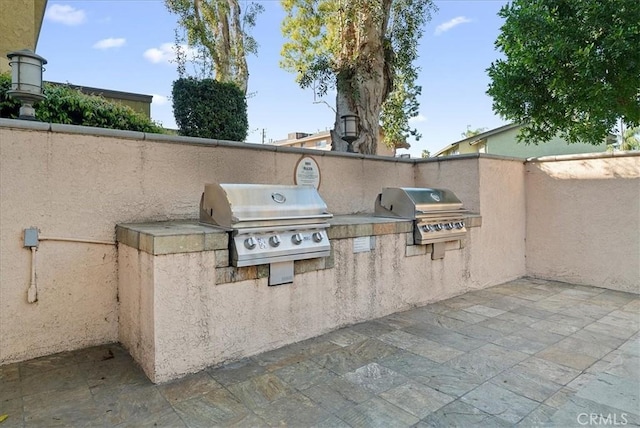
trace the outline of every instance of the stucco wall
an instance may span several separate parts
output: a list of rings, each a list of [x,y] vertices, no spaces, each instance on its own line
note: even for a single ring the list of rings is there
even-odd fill
[[[409,161],[255,145],[111,131],[1,119],[0,132],[0,364],[118,340],[118,259],[116,246],[75,242],[42,241],[37,252],[38,303],[28,304],[26,298],[30,275],[30,250],[23,247],[22,230],[36,226],[44,237],[79,238],[115,242],[115,224],[197,217],[200,194],[208,181],[293,184],[295,163],[304,155],[315,158],[323,175],[319,192],[333,214],[372,213],[375,197],[384,186],[445,187],[455,192],[469,209],[482,213],[483,224],[467,238],[468,252],[447,252],[448,270],[439,270],[437,263],[415,267],[435,293],[486,287],[529,273],[537,276],[638,292],[638,221],[638,157],[582,162],[528,164],[526,172],[523,162],[477,155],[439,160]],[[139,302],[119,309],[129,323],[143,323]],[[361,273],[367,281],[377,281],[385,275],[374,270]],[[155,296],[141,295],[131,302],[150,301]],[[344,275],[336,262],[336,272],[310,275]],[[359,315],[381,313],[372,310]]]
[[[69,242],[42,241],[37,252],[37,278],[39,301],[28,305],[26,298],[30,275],[30,250],[23,247],[23,229],[37,226],[42,236],[115,241],[115,227],[117,223],[189,218],[197,218],[200,196],[207,181],[293,184],[296,163],[304,155],[316,158],[322,174],[320,193],[334,214],[372,212],[375,197],[383,186],[413,186],[413,163],[405,161],[368,159],[355,156],[339,156],[306,150],[280,149],[270,146],[229,143],[216,146],[215,142],[171,136],[158,136],[158,141],[143,140],[145,134],[130,132],[114,132],[66,125],[28,124],[20,121],[1,119],[0,124],[0,342],[0,363],[21,360],[71,349],[118,340],[117,297],[117,253],[115,246]],[[21,129],[21,125],[41,130]]]
[[[353,253],[353,238],[331,240],[336,263],[333,268],[311,271],[295,275],[293,283],[275,287],[267,287],[267,278],[229,283],[216,284],[214,251],[153,256],[124,245],[120,248],[121,262],[120,270],[122,294],[121,303],[132,297],[132,316],[124,315],[120,325],[128,336],[122,340],[154,382],[164,382],[221,362],[242,358],[322,334],[342,326],[379,317],[460,294],[471,287],[475,276],[462,274],[472,269],[473,259],[482,253],[476,241],[479,228],[471,228],[466,248],[448,251],[444,259],[431,260],[430,254],[406,257],[406,233],[377,235],[375,247],[369,252]],[[139,282],[138,273],[149,266],[153,283]],[[145,320],[152,320],[153,327],[146,326],[134,315],[139,312],[147,314]],[[143,296],[154,295],[149,299]]]
[[[584,158],[530,162],[526,167],[527,215],[527,272],[532,276],[638,293],[640,292],[640,156],[625,155],[594,158]]]
[[[474,246],[481,248],[466,274],[471,277],[470,286],[480,288],[506,281],[525,275],[525,229],[526,219],[525,202],[524,163],[520,160],[473,155],[452,157],[445,160],[438,159],[418,162],[416,170],[416,187],[449,188],[463,201],[465,208],[482,214],[482,226],[479,230]]]

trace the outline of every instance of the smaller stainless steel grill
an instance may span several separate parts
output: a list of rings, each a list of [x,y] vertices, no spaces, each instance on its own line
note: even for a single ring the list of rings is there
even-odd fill
[[[414,220],[414,244],[421,245],[458,240],[466,236],[465,215],[467,211],[462,208],[462,203],[451,191],[444,189],[422,188],[392,188],[383,188],[382,193],[378,195],[375,205],[375,215],[385,217],[400,217]]]
[[[245,184],[217,184],[206,184],[200,205],[200,222],[221,227],[231,232],[230,256],[232,265],[239,267],[266,264],[271,264],[271,271],[283,272],[280,279],[270,278],[270,285],[293,281],[293,261],[297,260],[330,256],[330,244],[326,230],[329,225],[327,220],[333,216],[327,212],[327,207],[315,188],[308,186]]]

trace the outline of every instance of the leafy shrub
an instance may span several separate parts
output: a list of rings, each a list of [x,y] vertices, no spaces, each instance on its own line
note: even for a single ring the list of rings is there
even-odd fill
[[[83,94],[78,90],[65,85],[56,85],[45,83],[43,91],[47,98],[39,102],[35,106],[37,120],[45,122],[78,125],[114,129],[154,133],[166,133],[163,129],[145,116],[124,105],[109,101],[100,96]],[[11,89],[11,76],[6,73],[0,75],[0,117],[7,118],[18,118],[19,114],[20,102],[8,96],[6,92]]]
[[[237,86],[231,83],[223,83],[210,79],[197,79],[189,77],[179,79],[174,82],[172,92],[174,116],[179,129],[180,135],[236,141],[244,141],[247,135],[248,129],[247,106],[244,94]]]

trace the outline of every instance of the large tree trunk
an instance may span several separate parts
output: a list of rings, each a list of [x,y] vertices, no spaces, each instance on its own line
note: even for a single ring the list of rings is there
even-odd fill
[[[376,154],[378,141],[380,134],[380,115],[382,106],[388,95],[390,86],[389,75],[386,69],[384,42],[391,4],[391,0],[379,0],[382,13],[377,15],[366,10],[357,13],[358,22],[349,24],[343,29],[346,40],[352,40],[356,43],[349,43],[343,52],[343,61],[340,61],[340,69],[337,75],[337,86],[336,119],[332,136],[333,149],[339,151],[346,151],[346,143],[342,144],[338,141],[342,136],[341,116],[348,114],[356,114],[359,118],[359,136],[352,144],[353,151],[366,154]]]
[[[231,39],[229,25],[229,6],[221,2],[217,6],[217,10],[218,14],[217,19],[218,29],[219,33],[216,45],[219,64],[216,76],[216,80],[223,82],[229,82],[233,81],[231,66]]]
[[[234,62],[233,73],[235,82],[246,96],[249,76],[244,43],[244,34],[241,22],[241,9],[238,0],[229,0],[229,6],[231,13],[231,29],[233,39],[231,49]]]

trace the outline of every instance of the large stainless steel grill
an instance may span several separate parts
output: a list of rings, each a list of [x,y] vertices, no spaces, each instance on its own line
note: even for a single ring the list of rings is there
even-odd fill
[[[217,184],[206,184],[200,205],[200,221],[223,228],[231,232],[230,256],[232,265],[240,267],[263,264],[271,264],[289,262],[286,266],[293,277],[293,261],[297,260],[330,256],[330,245],[327,233],[328,219],[333,216],[327,212],[327,207],[315,188],[308,186],[271,185],[251,184]]]
[[[465,224],[465,215],[467,211],[462,208],[462,203],[451,191],[444,189],[422,188],[396,188],[392,187],[383,189],[376,199],[375,208],[375,215],[385,217],[400,217],[414,220],[414,244],[420,245],[459,240],[465,236],[467,231]]]

